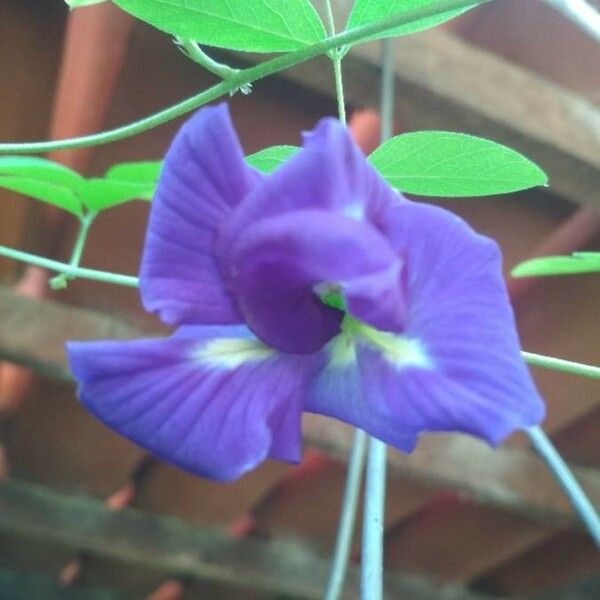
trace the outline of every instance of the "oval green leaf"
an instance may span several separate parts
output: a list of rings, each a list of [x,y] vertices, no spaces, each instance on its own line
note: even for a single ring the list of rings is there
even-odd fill
[[[112,0],[121,8],[138,18],[169,34],[212,46],[250,52],[280,52],[296,50],[323,40],[327,36],[322,23],[310,0]]]
[[[600,272],[600,253],[596,252],[582,252],[575,253],[571,256],[554,256],[542,257],[528,260],[516,266],[510,274],[514,277],[523,277],[544,276],[563,275],[580,274]]]
[[[73,170],[58,163],[46,159],[35,157],[8,156],[6,157],[0,157],[0,175],[18,176],[45,182],[74,190],[76,190],[83,180],[83,177]]]
[[[83,215],[81,204],[77,195],[73,190],[67,187],[31,177],[11,176],[4,176],[0,175],[0,187],[2,187],[58,207],[69,212],[79,217]]]
[[[162,161],[137,161],[117,164],[108,169],[105,175],[107,179],[123,181],[132,183],[147,184],[155,184],[158,180],[162,166]]]
[[[372,23],[379,20],[402,14],[408,15],[415,11],[440,4],[441,0],[356,0],[347,22],[346,29],[351,29]],[[368,39],[378,39],[406,35],[429,29],[458,16],[487,0],[474,0],[472,5],[456,10],[443,10],[433,16],[418,19],[393,29],[379,33]]]
[[[269,174],[276,170],[279,166],[285,162],[299,151],[299,147],[288,145],[279,145],[266,148],[260,151],[246,157],[247,162],[252,166],[261,172]]]
[[[83,204],[91,211],[98,212],[124,203],[133,200],[139,199],[150,200],[153,195],[155,186],[154,183],[135,183],[108,179],[96,178],[92,178],[85,181],[79,191],[80,197]]]
[[[492,141],[465,134],[448,132],[424,131],[405,134],[390,139],[371,154],[369,160],[390,185],[400,191],[417,195],[443,197],[468,197],[494,195],[513,192],[537,186],[547,185],[547,176],[537,165],[517,152]]]

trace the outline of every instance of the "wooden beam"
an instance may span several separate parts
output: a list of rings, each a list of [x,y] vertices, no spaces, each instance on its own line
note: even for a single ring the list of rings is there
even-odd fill
[[[454,35],[438,30],[398,39],[395,44],[396,92],[396,120],[409,130],[436,129],[465,132],[489,138],[517,149],[539,164],[550,175],[550,190],[571,201],[599,206],[600,172],[600,109],[587,100],[503,59],[462,41]],[[346,99],[352,106],[378,107],[380,50],[378,44],[367,44],[354,48],[344,61],[344,75]],[[302,64],[280,75],[326,96],[334,94],[330,61],[324,57]],[[240,60],[248,60],[248,54],[235,56]]]
[[[480,503],[501,507],[532,518],[551,522],[552,526],[576,526],[578,522],[568,502],[542,462],[530,450],[513,447],[503,447],[493,450],[477,439],[465,436],[425,436],[416,452],[409,456],[390,451],[389,460],[392,477],[439,488],[452,489],[469,495]],[[45,300],[23,298],[0,286],[0,359],[12,360],[49,376],[65,380],[69,378],[64,352],[64,343],[66,339],[133,338],[152,334],[138,330],[110,316]],[[342,461],[346,460],[351,442],[351,429],[337,421],[306,415],[304,432],[307,441]],[[600,471],[590,468],[574,467],[574,471],[595,504],[600,506]]]
[[[468,495],[479,503],[499,507],[538,520],[547,521],[551,527],[579,525],[577,519],[564,495],[542,461],[527,449],[506,446],[493,449],[478,439],[469,436],[449,435],[425,435],[414,454],[408,455],[393,450],[389,452],[388,461],[391,478],[454,490]],[[305,439],[341,460],[345,460],[351,446],[352,429],[340,422],[307,416],[304,425]],[[571,466],[595,505],[600,507],[600,472],[594,469]]]
[[[0,531],[84,552],[89,556],[113,560],[159,573],[209,582],[237,589],[242,593],[247,590],[299,599],[321,599],[330,563],[298,543],[285,541],[267,541],[255,539],[233,539],[217,529],[200,528],[172,517],[159,516],[132,509],[112,511],[95,499],[82,496],[68,496],[34,484],[13,480],[0,484]],[[476,600],[481,597],[457,588],[446,589],[434,586],[419,578],[391,574],[386,577],[386,586],[390,598],[402,597],[408,600]],[[358,571],[355,567],[350,570],[346,598],[357,598]]]

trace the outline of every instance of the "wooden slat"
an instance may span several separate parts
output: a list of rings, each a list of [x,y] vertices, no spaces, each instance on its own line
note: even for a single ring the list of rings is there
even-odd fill
[[[408,456],[395,452],[390,453],[389,461],[393,476],[438,487],[445,487],[467,493],[482,503],[501,506],[535,518],[557,520],[560,524],[573,525],[577,523],[569,504],[541,461],[527,450],[507,447],[493,450],[478,440],[464,436],[426,436],[413,456]],[[68,377],[63,348],[64,339],[91,339],[111,337],[139,337],[143,334],[111,317],[45,300],[37,300],[18,297],[8,290],[0,288],[0,359],[6,358],[34,368],[39,371],[64,379]],[[305,421],[305,431],[308,441],[341,460],[346,460],[350,445],[351,430],[341,423],[308,415]],[[576,467],[575,471],[595,503],[600,505],[600,474],[592,469]]]
[[[201,529],[174,518],[147,514],[133,509],[112,512],[99,502],[86,497],[66,496],[42,487],[20,481],[13,480],[0,484],[0,531],[13,535],[42,540],[81,550],[92,556],[112,559],[152,571],[227,585],[240,591],[251,590],[301,599],[320,599],[329,568],[328,561],[316,556],[300,544],[280,541],[270,542],[251,539],[235,540],[215,529]],[[475,596],[462,590],[447,590],[433,586],[418,578],[390,575],[385,579],[389,597],[417,600],[436,599],[475,600]],[[347,598],[356,598],[357,571],[353,568],[350,573]]]

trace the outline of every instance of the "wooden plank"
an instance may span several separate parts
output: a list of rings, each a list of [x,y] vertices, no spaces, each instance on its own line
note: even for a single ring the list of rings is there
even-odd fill
[[[222,584],[239,589],[241,594],[245,589],[300,599],[321,599],[329,567],[328,561],[318,557],[299,543],[250,539],[236,540],[215,529],[202,529],[170,517],[153,515],[132,509],[117,511],[109,510],[101,503],[88,497],[63,495],[33,484],[13,480],[0,484],[0,531],[68,546],[92,556],[107,558],[153,571]],[[389,598],[476,600],[477,596],[456,588],[446,589],[433,586],[421,579],[393,574],[385,578]],[[346,598],[356,598],[358,575],[356,568],[351,568]]]
[[[480,502],[565,526],[575,526],[578,522],[568,502],[548,472],[543,462],[526,449],[506,447],[493,450],[479,440],[465,436],[426,436],[415,453],[409,456],[390,451],[389,460],[392,476],[402,480],[460,491]],[[63,347],[65,339],[127,338],[141,337],[144,333],[109,316],[48,301],[18,297],[8,290],[0,287],[0,359],[10,359],[55,377],[68,378]],[[304,431],[307,441],[344,462],[347,458],[352,436],[350,428],[339,422],[306,414]],[[600,505],[600,473],[594,469],[578,467],[573,469],[595,504]]]
[[[396,119],[411,130],[438,129],[466,132],[490,138],[519,150],[541,165],[549,173],[552,191],[572,201],[599,206],[598,191],[600,187],[600,110],[585,99],[503,59],[462,41],[454,35],[443,31],[430,31],[419,35],[401,38],[396,41]],[[380,48],[377,43],[354,47],[344,62],[346,99],[352,106],[378,106]],[[325,57],[300,65],[280,75],[328,97],[334,93],[329,62]],[[247,55],[240,55],[241,60],[248,60]]]
[[[388,460],[390,477],[457,491],[468,495],[480,504],[499,507],[535,519],[548,522],[552,526],[579,526],[578,521],[564,495],[548,471],[544,463],[528,450],[510,447],[491,448],[479,440],[468,436],[448,435],[430,435],[424,437],[413,454],[407,455],[390,449]],[[307,414],[304,429],[305,439],[341,460],[347,456],[351,442],[352,430],[342,423]],[[588,493],[593,504],[600,506],[600,472],[591,468],[573,467],[574,472]]]

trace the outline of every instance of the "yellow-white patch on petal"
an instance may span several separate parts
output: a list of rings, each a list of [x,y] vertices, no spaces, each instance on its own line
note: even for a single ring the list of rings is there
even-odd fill
[[[237,368],[245,364],[266,360],[274,355],[276,351],[268,347],[258,340],[254,339],[224,338],[218,338],[201,345],[195,352],[194,359],[203,364],[215,368],[226,369],[228,370]]]
[[[367,344],[381,352],[382,358],[399,369],[410,367],[418,367],[428,369],[433,368],[433,363],[422,343],[417,339],[378,330],[346,315],[342,324],[342,334],[335,339],[332,348],[332,365],[346,366],[356,358],[355,344],[360,343]]]

